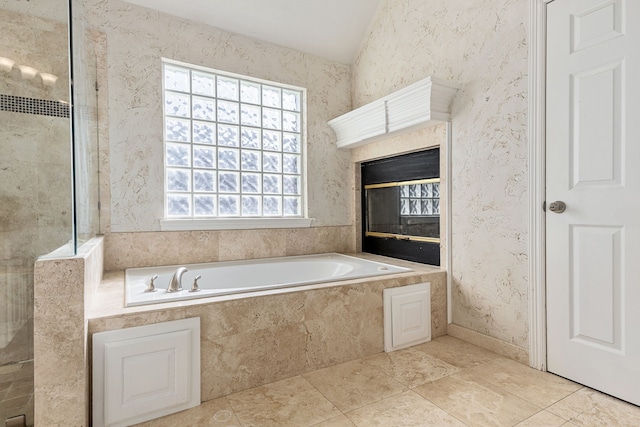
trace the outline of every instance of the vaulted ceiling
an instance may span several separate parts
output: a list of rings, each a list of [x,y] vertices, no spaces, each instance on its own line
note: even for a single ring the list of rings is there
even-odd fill
[[[190,20],[305,52],[343,63],[351,64],[381,0],[125,0],[131,3],[154,9]]]

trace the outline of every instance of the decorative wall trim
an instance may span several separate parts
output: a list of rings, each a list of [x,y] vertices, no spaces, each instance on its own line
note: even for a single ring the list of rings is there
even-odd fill
[[[61,101],[56,101],[9,95],[4,95],[0,94],[0,111],[4,111],[29,114],[68,118],[70,117],[69,104]]]
[[[446,125],[446,143],[444,152],[446,165],[445,168],[445,190],[446,194],[445,199],[446,208],[445,215],[445,263],[444,267],[447,272],[446,280],[447,298],[447,324],[453,323],[452,304],[453,269],[452,268],[453,259],[452,244],[452,179],[452,122],[448,121]]]
[[[546,372],[546,325],[545,236],[545,216],[542,208],[545,200],[545,99],[546,37],[546,7],[551,0],[535,0],[530,2],[529,76],[529,113],[528,117],[529,161],[528,167],[529,171],[529,268],[529,366]]]
[[[449,121],[451,119],[450,106],[453,97],[458,89],[458,85],[429,76],[415,83],[340,116],[327,122],[335,131],[337,138],[336,144],[340,148],[353,148],[373,142],[399,134]]]

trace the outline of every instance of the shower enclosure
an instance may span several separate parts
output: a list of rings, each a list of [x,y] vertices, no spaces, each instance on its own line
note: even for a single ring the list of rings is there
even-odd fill
[[[73,36],[79,40],[70,56],[70,5],[68,0],[39,0],[27,2],[11,0],[0,0],[0,425],[4,426],[5,420],[24,414],[27,425],[33,424],[33,269],[35,260],[42,257],[63,257],[75,255],[78,246],[98,233],[97,126],[96,93],[94,89],[96,62],[90,38]],[[73,32],[87,32],[81,26]]]

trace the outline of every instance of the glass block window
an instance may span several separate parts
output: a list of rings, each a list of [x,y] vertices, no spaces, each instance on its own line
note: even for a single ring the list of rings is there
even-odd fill
[[[303,108],[305,96],[304,89],[198,67],[163,59],[164,122],[166,218],[241,217],[302,217],[304,202]]]
[[[440,201],[439,180],[428,180],[433,182],[413,184],[403,185],[400,186],[400,216],[435,216],[440,214]]]

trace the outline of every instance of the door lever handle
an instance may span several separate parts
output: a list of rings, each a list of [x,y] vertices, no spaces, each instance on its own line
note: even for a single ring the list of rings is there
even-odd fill
[[[549,204],[549,210],[552,212],[560,214],[561,213],[565,212],[566,208],[566,204],[562,201],[556,201]]]

